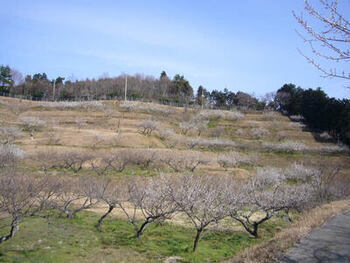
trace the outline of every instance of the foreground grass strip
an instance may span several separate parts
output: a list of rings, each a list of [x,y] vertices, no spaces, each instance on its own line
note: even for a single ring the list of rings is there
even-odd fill
[[[192,244],[195,233],[194,229],[165,223],[161,225],[153,224],[147,229],[147,233],[139,239],[134,238],[133,228],[128,222],[114,218],[110,218],[105,221],[101,232],[96,229],[95,225],[99,216],[90,212],[81,212],[69,220],[63,217],[53,216],[48,219],[30,217],[21,224],[21,230],[14,238],[0,246],[0,262],[129,262],[162,262],[167,258],[176,256],[182,258],[182,262],[217,262],[231,257],[248,247],[271,238],[276,230],[282,224],[278,222],[268,223],[262,229],[264,238],[260,239],[254,239],[244,232],[210,230],[202,239],[196,252],[192,253]]]
[[[256,263],[271,262],[280,262],[283,257],[283,255],[288,249],[292,247],[310,232],[314,228],[318,227],[325,223],[329,218],[350,209],[350,199],[345,200],[335,201],[313,209],[302,214],[299,220],[295,221],[289,228],[279,233],[273,238],[267,241],[247,249],[242,253],[237,255],[232,259],[228,261],[233,263],[242,262]]]

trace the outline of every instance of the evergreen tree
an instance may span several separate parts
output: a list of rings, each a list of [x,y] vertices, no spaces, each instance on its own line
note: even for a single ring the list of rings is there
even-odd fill
[[[5,66],[1,65],[0,68],[0,93],[4,93],[2,94],[8,95],[12,86],[13,86],[13,82],[11,73],[11,69],[9,66]]]

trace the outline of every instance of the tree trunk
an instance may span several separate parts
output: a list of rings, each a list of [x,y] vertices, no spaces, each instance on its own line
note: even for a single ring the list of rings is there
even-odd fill
[[[143,233],[145,229],[151,221],[148,219],[141,225],[141,226],[137,232],[135,236],[135,237],[139,238]]]
[[[97,227],[100,232],[101,230],[101,226],[104,219],[106,217],[110,214],[115,207],[114,205],[109,205],[109,207],[108,211],[99,218]]]
[[[8,240],[14,236],[17,231],[18,231],[19,227],[18,223],[19,223],[17,219],[13,219],[11,225],[11,229],[9,234],[4,236],[0,237],[0,245],[3,242]]]
[[[290,216],[289,214],[289,210],[287,208],[285,211],[285,216],[287,221],[291,223],[293,222],[293,221]]]
[[[193,246],[193,252],[195,252],[197,248],[199,240],[200,240],[200,236],[203,229],[197,229],[197,231]]]
[[[248,224],[241,219],[237,217],[232,217],[235,219],[240,222],[243,227],[244,227],[246,231],[256,238],[258,237],[258,224],[253,224],[253,229],[250,228]]]
[[[74,216],[73,215],[71,212],[67,211],[65,213],[67,218],[70,219]]]

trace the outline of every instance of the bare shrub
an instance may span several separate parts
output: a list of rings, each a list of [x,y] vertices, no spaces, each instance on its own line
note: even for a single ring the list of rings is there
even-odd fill
[[[178,172],[182,170],[189,170],[192,172],[201,164],[205,164],[209,162],[209,160],[208,159],[203,157],[200,153],[196,152],[183,152],[179,153],[172,151],[168,151],[164,153],[163,152],[161,159],[161,161],[165,163],[176,172]]]
[[[201,145],[201,144],[204,140],[200,138],[183,138],[185,139],[181,138],[182,139],[178,138],[177,143],[177,144],[184,143],[188,149],[192,150],[193,149],[197,146]]]
[[[158,127],[157,130],[158,133],[160,138],[164,141],[168,141],[171,137],[175,136],[175,132],[171,129],[170,128]]]
[[[187,141],[184,140],[184,138],[177,136],[171,136],[166,142],[167,146],[172,149],[173,148],[182,146],[189,147],[191,146],[187,145]],[[190,148],[191,150],[194,146],[191,148]]]
[[[144,135],[151,135],[153,131],[157,130],[160,125],[160,123],[156,121],[150,120],[143,120],[137,125],[139,133],[143,134]]]
[[[292,121],[299,122],[303,121],[304,119],[304,117],[300,115],[291,115],[293,116],[289,116],[289,117]]]
[[[92,140],[91,147],[94,148],[95,148],[100,145],[104,143],[105,139],[105,137],[99,133],[95,131],[94,131],[92,135]]]
[[[122,119],[118,118],[115,131],[118,135],[119,134],[121,133],[121,120]]]
[[[208,148],[211,150],[220,149],[224,149],[236,146],[235,142],[231,141],[231,140],[215,138],[216,139],[205,139],[201,138],[197,137],[199,138],[185,138],[181,141],[180,142],[184,143],[186,147],[190,149],[194,149],[195,147],[202,148]]]
[[[78,109],[87,110],[94,110],[103,111],[104,107],[103,103],[98,101],[62,101],[60,102],[42,102],[41,101],[40,106],[45,108],[48,109],[67,110],[74,110]]]
[[[290,123],[289,124],[289,128],[292,129],[299,129],[297,130],[302,129],[306,126],[302,123],[298,122],[292,122]]]
[[[148,113],[161,114],[165,116],[167,116],[175,112],[174,111],[174,110],[166,106],[163,106],[152,103],[148,103],[146,104],[138,104],[136,107],[138,110],[147,112]]]
[[[236,146],[235,142],[231,141],[231,140],[215,138],[216,139],[210,140],[206,140],[201,144],[205,147],[207,147],[211,150],[219,149],[223,149],[230,148]]]
[[[274,120],[280,117],[280,114],[278,112],[274,111],[264,111],[263,114],[264,119],[267,120]]]
[[[46,122],[36,117],[21,117],[19,120],[22,125],[23,126],[25,130],[27,130],[31,132],[37,131],[38,130],[46,125]]]
[[[315,197],[317,202],[322,203],[326,202],[332,199],[340,198],[344,198],[343,192],[343,188],[337,182],[347,183],[345,180],[340,180],[345,176],[341,174],[340,167],[331,167],[324,163],[318,162],[316,168],[311,166],[312,167],[306,167],[302,165],[300,167],[308,177],[303,180],[308,180],[312,187],[315,193]],[[345,186],[350,187],[349,183]],[[349,191],[346,192],[349,193]]]
[[[223,127],[217,127],[209,129],[208,128],[208,132],[211,137],[221,137],[225,132],[225,128]]]
[[[245,127],[250,128],[259,128],[261,126],[262,122],[260,121],[251,120],[247,120],[246,122],[245,120]]]
[[[75,122],[78,127],[78,129],[82,129],[82,128],[87,126],[87,121],[83,119],[76,119]]]
[[[146,103],[127,102],[124,102],[119,105],[121,109],[122,109],[129,112],[134,111],[144,111],[148,113],[162,114],[163,115],[167,116],[172,113],[174,113],[174,110],[168,107],[159,105],[153,103],[149,103],[145,104]]]
[[[0,144],[0,168],[6,168],[15,167],[18,162],[25,157],[25,152],[18,147],[14,145],[8,144]]]
[[[276,130],[282,129],[281,128],[282,122],[276,119],[269,122],[269,129]]]
[[[303,152],[308,152],[329,153],[346,153],[350,152],[349,148],[347,146],[343,145],[332,145],[334,144],[316,146],[312,147],[313,146],[308,146],[302,143],[302,142],[288,140],[286,141],[277,143],[271,142],[263,142],[262,147],[269,151],[284,152],[290,153]]]
[[[6,107],[10,105],[10,103],[8,101],[0,99],[0,105],[2,105]]]
[[[263,128],[254,128],[252,129],[251,130],[251,136],[256,139],[260,139],[268,135],[269,135],[269,131]]]
[[[105,117],[109,118],[113,117],[113,115],[115,112],[115,110],[114,110],[109,107],[105,107],[102,109],[105,116]]]
[[[289,137],[287,132],[285,131],[281,131],[277,133],[277,138],[279,141],[283,141],[287,139]]]
[[[121,172],[125,169],[127,165],[136,165],[142,167],[143,169],[147,169],[159,159],[159,154],[157,150],[146,149],[136,150],[125,149],[123,150],[113,151],[102,153],[98,153],[92,158],[88,162],[90,170],[94,171],[97,175],[101,176],[109,171],[114,171]]]
[[[350,179],[346,179],[347,177],[341,173],[341,167],[337,166],[333,167],[326,164],[319,160],[316,164],[312,163],[307,166],[301,163],[295,163],[286,168],[284,173],[287,179],[308,184],[309,184],[312,189],[314,193],[315,201],[321,203],[326,202],[332,199],[343,198],[350,194]]]
[[[0,144],[5,144],[12,143],[19,138],[23,136],[23,132],[18,128],[16,127],[0,127]]]
[[[311,150],[315,152],[328,153],[349,153],[350,151],[348,147],[348,146],[340,144],[330,144],[326,145],[323,145],[317,146],[312,149]]]
[[[58,134],[54,129],[55,128],[50,127],[47,129],[46,130],[44,134],[44,138],[45,136],[47,140],[46,143],[49,145],[55,145],[59,144],[61,139],[60,138]]]
[[[277,143],[267,142],[263,142],[262,146],[267,150],[269,151],[284,152],[291,153],[298,152],[302,152],[308,150],[312,149],[311,148],[304,144],[300,142],[296,141],[289,141],[291,140],[283,142]]]
[[[242,129],[240,128],[236,130],[236,134],[240,136],[244,135],[245,133],[246,132]]]
[[[207,128],[209,122],[208,120],[196,119],[195,118],[189,121],[184,121],[180,123],[180,127],[182,134],[186,135],[190,130],[194,130],[197,134],[197,136],[200,136],[202,132],[205,128]]]
[[[226,116],[224,111],[218,110],[201,110],[197,116],[197,118],[202,119],[208,119],[206,120],[215,119],[222,119]]]
[[[327,141],[332,139],[332,135],[331,137],[327,132],[323,132],[318,135],[321,140]]]
[[[191,128],[192,130],[192,124],[193,123],[184,121],[179,124],[181,131],[182,134],[186,135]]]
[[[146,169],[150,167],[152,165],[156,164],[161,158],[162,153],[161,152],[157,150],[147,149],[141,149],[137,150],[134,150],[130,155],[130,163],[136,165],[141,166],[142,169]]]
[[[123,102],[118,106],[122,109],[129,112],[132,111],[136,110],[137,104],[138,103],[133,102],[125,101],[127,102]]]
[[[193,128],[195,131],[198,137],[199,136],[200,136],[202,132],[206,129],[207,129],[209,122],[208,120],[203,120],[201,121],[197,121],[193,123]]]
[[[10,112],[17,116],[18,116],[24,112],[29,109],[29,107],[20,101],[18,102],[10,103],[8,104]]]
[[[225,119],[231,120],[232,121],[236,121],[243,118],[244,116],[244,114],[238,111],[231,111],[227,113],[226,114]]]
[[[257,155],[252,155],[242,154],[235,152],[230,152],[218,155],[217,161],[221,167],[222,167],[226,170],[229,167],[235,167],[241,165],[255,165],[258,159]]]
[[[244,117],[244,114],[238,111],[225,112],[220,110],[203,110],[199,112],[196,117],[198,119],[205,119],[209,120],[214,119],[227,119],[233,121],[239,120],[240,119]]]
[[[284,176],[289,180],[297,181],[308,182],[317,178],[320,177],[320,170],[310,166],[309,167],[304,165],[296,162],[285,168],[284,172]]]

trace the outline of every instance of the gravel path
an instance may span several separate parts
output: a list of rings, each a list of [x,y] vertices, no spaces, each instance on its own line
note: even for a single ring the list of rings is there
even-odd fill
[[[313,262],[343,262],[350,263],[350,210],[343,214],[335,216],[326,222],[322,227],[312,230],[309,235],[302,239],[298,246],[290,250],[283,261],[287,263],[300,262],[306,263]]]

